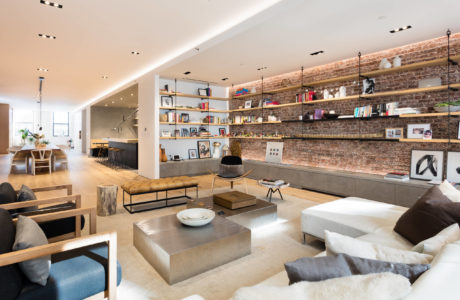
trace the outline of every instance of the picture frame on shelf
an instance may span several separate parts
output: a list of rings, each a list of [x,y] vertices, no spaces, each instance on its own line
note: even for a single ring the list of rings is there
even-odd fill
[[[160,132],[160,136],[163,137],[171,137],[171,132],[166,130],[164,130]]]
[[[208,140],[205,141],[199,141],[197,142],[198,150],[198,154],[200,159],[207,158],[211,158],[210,141]]]
[[[174,136],[176,137],[180,137],[181,132],[180,131],[179,129],[175,129],[174,132]]]
[[[207,97],[207,89],[205,88],[199,88],[198,91],[198,95],[201,96]]]
[[[411,155],[410,178],[432,181],[430,180],[438,181],[442,181],[443,175],[443,167],[444,151],[430,150],[412,150]]]
[[[447,154],[447,166],[446,179],[450,182],[456,183],[460,183],[460,152],[456,151],[448,151]]]
[[[192,137],[196,137],[198,134],[197,127],[190,127],[190,136]]]
[[[219,135],[222,136],[226,136],[226,128],[219,128]]]
[[[458,124],[458,137],[456,138],[460,139],[460,121]]]
[[[247,109],[247,108],[251,108],[252,104],[252,100],[246,100],[245,103],[244,108]]]
[[[198,158],[197,149],[188,149],[189,159],[196,159]]]
[[[426,130],[425,130],[423,134],[423,139],[426,140],[431,140],[432,138],[432,130],[430,129]]]
[[[187,113],[181,113],[180,117],[181,123],[188,123],[189,121],[189,114]]]
[[[367,78],[363,80],[363,94],[373,94],[375,89],[375,78]]]
[[[431,124],[408,124],[407,127],[407,138],[410,139],[423,139],[425,131],[430,130],[431,130]]]
[[[188,128],[181,128],[181,136],[184,137],[190,137],[190,133]]]
[[[404,129],[402,128],[385,128],[385,138],[388,139],[399,139],[404,137]]]
[[[161,96],[161,106],[164,107],[173,107],[173,97],[171,96]]]

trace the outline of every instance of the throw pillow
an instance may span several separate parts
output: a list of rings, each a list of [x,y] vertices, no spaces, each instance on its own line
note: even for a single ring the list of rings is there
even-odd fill
[[[439,186],[439,188],[444,195],[450,200],[454,202],[460,202],[460,191],[458,190],[451,184],[446,180],[444,180]]]
[[[456,223],[451,225],[444,229],[435,236],[420,242],[415,246],[411,249],[414,251],[431,255],[436,256],[443,246],[450,243],[460,240],[460,226]]]
[[[42,230],[36,222],[30,218],[19,215],[16,225],[16,238],[13,246],[13,250],[16,251],[48,244],[47,238]],[[19,263],[19,266],[22,271],[30,281],[44,286],[46,285],[50,270],[51,262],[50,255],[26,261]]]
[[[17,201],[17,196],[15,191],[11,184],[7,182],[3,182],[5,183],[0,184],[0,204],[5,204],[12,203]],[[14,213],[17,211],[15,210],[9,210],[10,213]]]
[[[325,242],[328,255],[334,255],[342,253],[363,258],[381,260],[395,263],[418,264],[429,264],[433,258],[431,255],[405,250],[398,249],[380,245],[360,240],[333,232],[326,231],[325,232]]]
[[[408,279],[402,276],[391,273],[378,273],[380,274],[357,275],[331,279],[319,282],[312,282],[302,281],[289,286],[280,287],[260,285],[238,289],[233,296],[232,300],[318,300],[329,299],[352,300],[390,300],[401,299],[410,293],[411,289],[410,283]]]
[[[22,276],[17,264],[0,267],[0,297],[7,300],[16,299],[20,292],[22,288]],[[11,252],[15,237],[15,227],[12,219],[10,213],[6,210],[0,208],[0,254],[8,253]]]
[[[417,244],[424,240],[433,237],[445,228],[455,223],[460,222],[460,203],[453,202],[443,195],[438,186],[434,186],[427,191],[416,203],[399,218],[393,230],[398,233],[412,243]]]
[[[30,188],[25,185],[22,185],[20,190],[19,191],[17,199],[18,202],[23,201],[35,200],[37,199],[35,194]],[[21,208],[17,210],[18,213],[22,213],[26,212],[35,211],[38,209],[38,206],[31,206],[29,207]]]
[[[301,281],[319,281],[339,277],[377,273],[390,272],[401,275],[409,279],[412,284],[422,273],[429,269],[430,265],[426,264],[412,264],[394,263],[370,259],[361,258],[347,255],[342,253],[335,256],[315,257],[309,257],[301,258],[293,262],[289,262],[284,265],[291,284]]]

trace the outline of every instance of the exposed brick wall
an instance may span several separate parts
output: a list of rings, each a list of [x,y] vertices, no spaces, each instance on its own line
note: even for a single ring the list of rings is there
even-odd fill
[[[283,163],[329,168],[378,174],[384,174],[391,171],[410,172],[410,154],[412,149],[423,149],[460,151],[460,144],[415,143],[364,141],[322,140],[285,140],[283,158]],[[456,138],[460,118],[452,118],[449,127],[447,117],[428,117],[426,118],[397,118],[364,120],[328,121],[308,123],[303,124],[299,122],[264,125],[231,126],[231,132],[276,133],[291,135],[301,133],[316,134],[383,133],[385,128],[403,127],[406,136],[407,124],[431,123],[434,138]],[[263,116],[265,121],[270,112],[284,120],[296,119],[305,112],[312,112],[316,109],[334,110],[341,114],[352,114],[355,107],[359,106],[392,102],[399,102],[399,107],[409,107],[420,108],[422,112],[433,112],[433,105],[447,100],[447,91],[411,94],[402,96],[380,97],[369,100],[357,100],[320,103],[269,110],[260,111],[236,112],[231,114]],[[382,58],[387,57],[391,63],[396,54],[402,58],[402,65],[445,57],[447,53],[447,37],[435,39],[361,56],[361,70],[364,72],[376,70]],[[438,66],[379,76],[376,76],[375,92],[398,90],[418,87],[418,80],[433,77],[441,77],[442,84],[447,84],[447,66]],[[307,69],[303,73],[303,83],[358,73],[358,57]],[[264,91],[284,87],[283,81],[290,80],[289,85],[301,84],[301,72],[297,71],[264,79]],[[266,141],[256,140],[242,140],[243,158],[264,160]],[[315,90],[321,99],[323,89],[337,91],[340,86],[346,86],[348,96],[360,93],[357,80],[351,80],[315,87]],[[263,97],[285,103],[293,103],[298,89]],[[460,54],[460,33],[451,36],[451,55]],[[244,100],[252,100],[258,104],[261,96],[232,100],[229,108],[234,109],[244,105]],[[450,67],[451,83],[460,83],[460,67]],[[261,89],[261,80],[235,86],[232,92],[241,87],[251,88],[256,87],[258,93]],[[451,100],[460,99],[460,92],[451,92]]]

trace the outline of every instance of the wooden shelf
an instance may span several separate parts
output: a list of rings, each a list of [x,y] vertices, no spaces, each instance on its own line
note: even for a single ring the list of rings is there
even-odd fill
[[[211,96],[202,96],[198,95],[181,93],[177,92],[177,93],[164,92],[160,92],[160,95],[173,96],[188,98],[205,99],[217,100],[222,101],[226,101],[231,100],[228,98]]]
[[[193,122],[186,123],[178,122],[160,122],[160,125],[202,125],[219,126],[227,126],[232,124],[222,123],[218,123],[220,124],[215,123],[211,123]]]
[[[409,139],[405,138],[403,139],[399,139],[400,142],[407,142],[424,143],[449,143],[449,139]],[[460,140],[454,139],[450,139],[450,143],[460,143]]]
[[[239,126],[246,125],[254,125],[271,124],[279,124],[283,122],[281,121],[266,121],[264,122],[258,122],[242,123],[238,123],[228,124],[231,125]]]
[[[167,110],[186,111],[200,112],[221,113],[228,113],[233,112],[230,110],[222,110],[210,109],[210,110],[195,108],[186,108],[176,107],[178,108],[172,107],[160,107],[161,110]]]
[[[221,139],[230,138],[226,136],[214,136],[212,137],[160,137],[160,139],[169,140],[178,140],[195,139]]]
[[[282,137],[254,137],[238,136],[231,136],[230,139],[245,139],[262,140],[280,140],[284,138]]]
[[[398,116],[401,118],[406,118],[423,117],[433,117],[444,116],[448,116],[449,114],[446,112],[442,112],[440,113],[430,113],[412,114],[402,114]],[[460,112],[451,112],[450,115],[452,116],[460,116]]]

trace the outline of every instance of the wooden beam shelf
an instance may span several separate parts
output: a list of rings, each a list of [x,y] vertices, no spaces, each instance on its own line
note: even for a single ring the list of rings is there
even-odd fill
[[[450,139],[450,142],[449,139],[409,139],[405,138],[403,139],[399,139],[400,142],[405,142],[424,143],[460,143],[460,140],[454,139]]]
[[[281,121],[266,121],[262,122],[256,122],[242,123],[238,123],[228,124],[232,126],[234,125],[235,126],[250,125],[254,125],[271,124],[279,124],[283,122]]]
[[[402,114],[398,116],[401,118],[405,118],[424,117],[428,117],[449,116],[449,113],[445,112],[442,112],[438,113],[430,113],[412,114]],[[453,116],[460,116],[460,112],[451,112],[450,115]]]
[[[201,125],[218,126],[226,126],[231,125],[233,124],[221,123],[213,123],[195,122],[184,123],[182,122],[160,122],[160,125]]]
[[[211,137],[160,137],[160,139],[169,140],[176,140],[182,139],[180,140],[191,139],[221,139],[230,138],[227,136],[213,136]]]
[[[233,112],[230,110],[224,110],[208,109],[210,110],[196,108],[178,107],[160,107],[161,110],[167,110],[186,111],[200,112],[221,113],[228,113]]]
[[[256,137],[238,136],[231,136],[228,138],[233,139],[245,139],[262,140],[280,140],[284,138],[282,137]]]
[[[198,95],[181,93],[177,92],[178,93],[164,92],[160,92],[160,95],[173,96],[188,98],[207,99],[223,101],[227,101],[231,99],[228,98],[211,96],[202,96]]]

